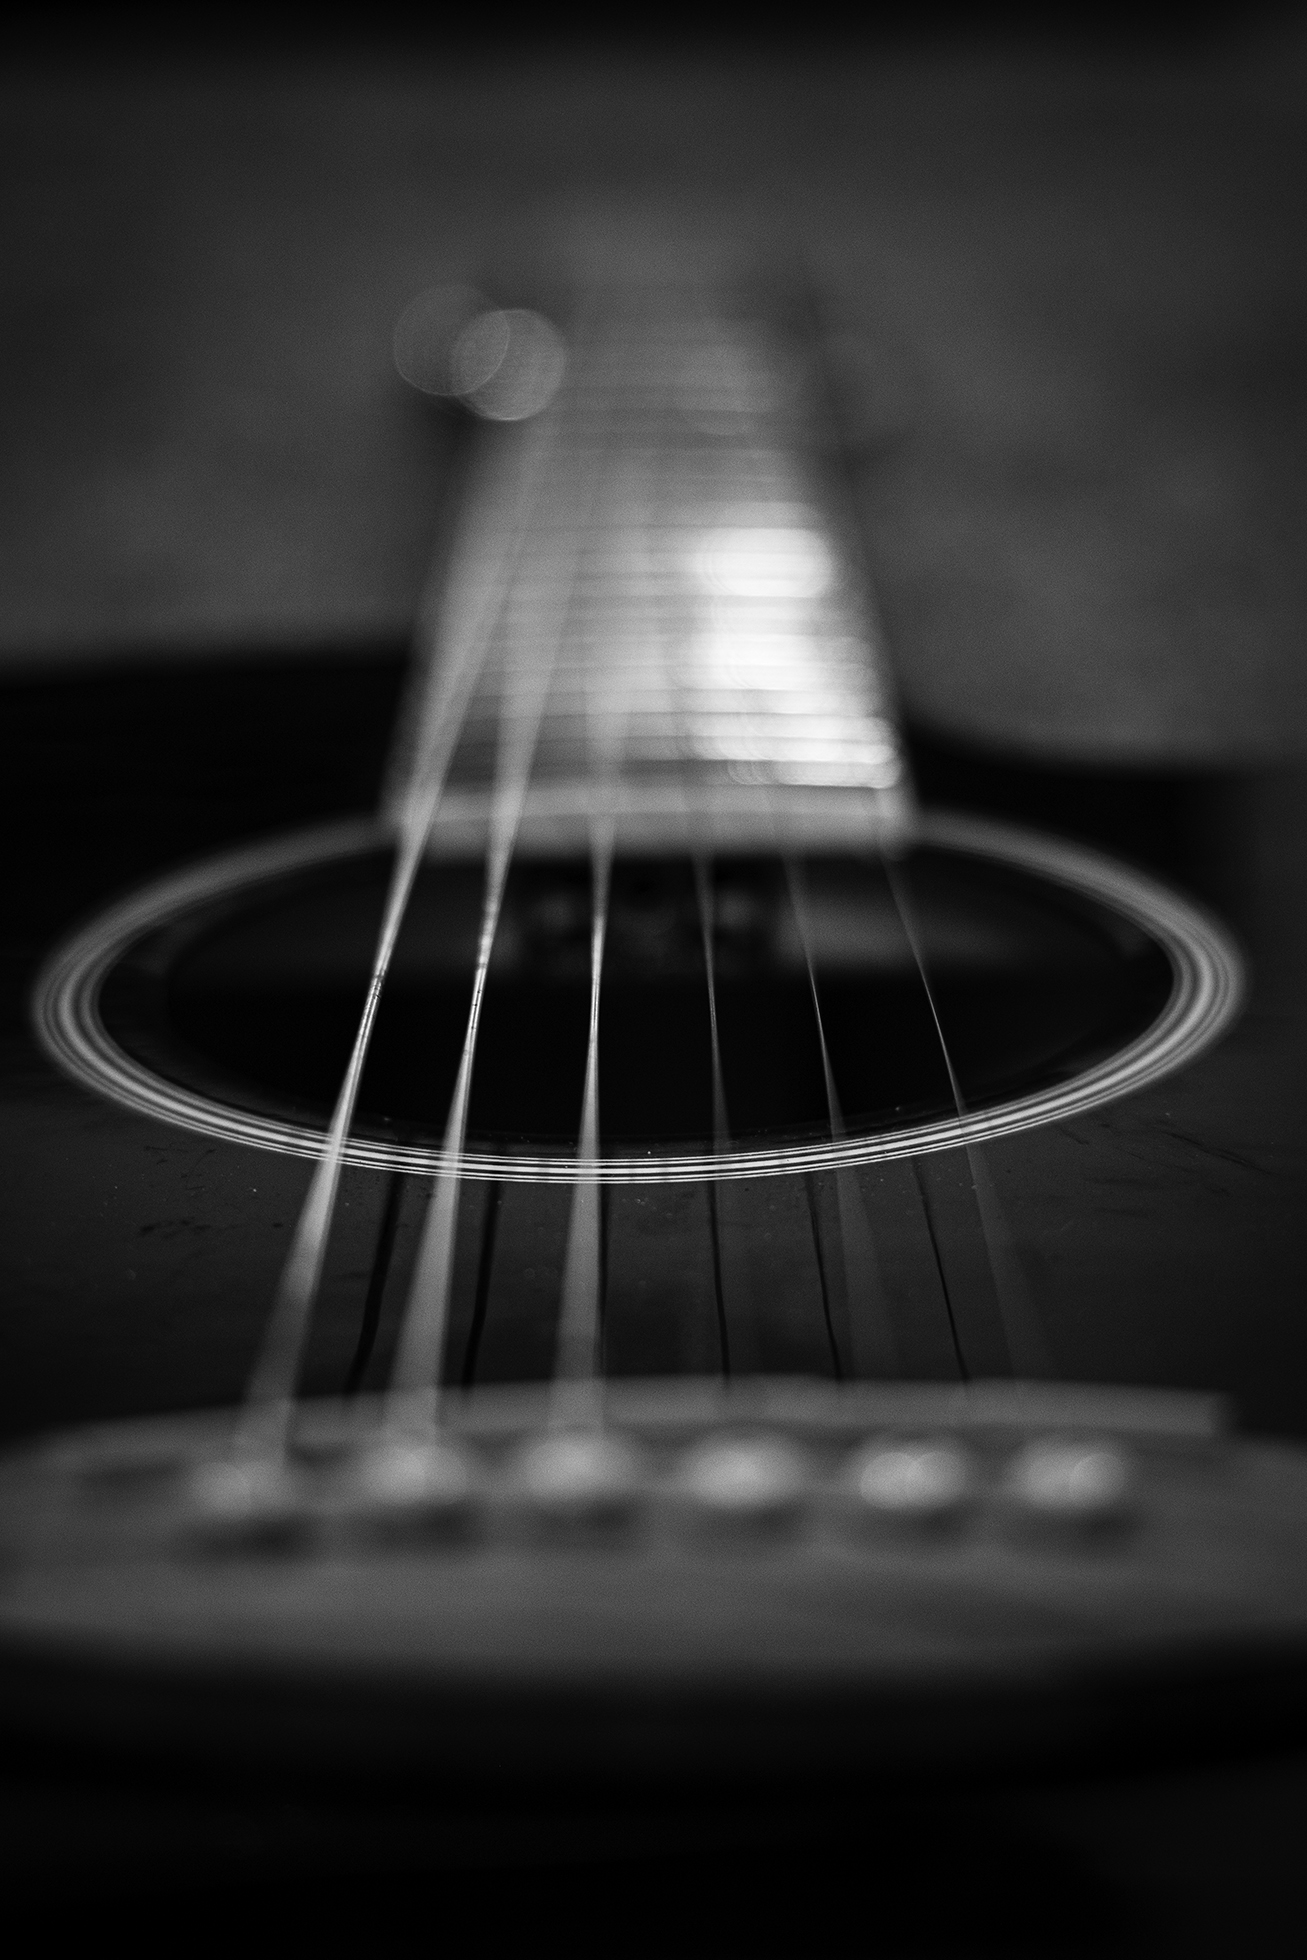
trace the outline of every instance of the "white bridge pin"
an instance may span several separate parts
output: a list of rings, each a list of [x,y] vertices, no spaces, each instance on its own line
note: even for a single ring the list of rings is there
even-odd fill
[[[1110,1444],[1056,1439],[1032,1442],[1019,1451],[1009,1465],[1004,1485],[1005,1515],[1018,1527],[1035,1527],[1080,1537],[1126,1522],[1135,1504],[1135,1480],[1129,1459],[1121,1449]]]
[[[616,1526],[632,1517],[648,1484],[643,1456],[631,1443],[601,1431],[567,1430],[541,1436],[527,1443],[513,1461],[505,1494],[511,1508],[542,1526],[564,1529]]]
[[[873,1443],[856,1452],[847,1468],[845,1481],[862,1521],[912,1527],[942,1526],[956,1522],[974,1499],[976,1488],[975,1469],[968,1451],[946,1441],[912,1443]]]
[[[307,1536],[313,1523],[299,1480],[280,1456],[236,1457],[212,1459],[198,1465],[188,1479],[184,1534],[193,1541],[213,1549],[281,1549]]]
[[[809,1491],[810,1467],[805,1452],[782,1436],[754,1438],[712,1438],[692,1448],[681,1461],[675,1480],[675,1491],[689,1522],[749,1530],[779,1528],[795,1520]]]
[[[333,1515],[345,1525],[384,1536],[411,1531],[422,1533],[455,1533],[468,1524],[476,1496],[476,1479],[465,1452],[440,1439],[402,1436],[376,1438],[347,1467],[333,1493]]]

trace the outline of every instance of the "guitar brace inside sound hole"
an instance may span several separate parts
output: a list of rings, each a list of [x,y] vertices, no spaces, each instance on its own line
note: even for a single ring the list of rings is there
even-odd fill
[[[1213,921],[1158,883],[1087,850],[971,819],[926,815],[901,873],[964,1103],[957,1111],[929,1005],[884,869],[872,855],[809,859],[799,907],[774,856],[721,857],[712,868],[713,951],[729,1148],[714,1138],[712,1046],[700,916],[689,858],[617,860],[600,1013],[601,1175],[618,1182],[762,1174],[911,1154],[1058,1119],[1133,1090],[1185,1063],[1218,1036],[1237,1010],[1242,982],[1238,954]],[[316,1155],[357,1020],[384,890],[388,841],[376,825],[357,823],[232,855],[153,886],[96,921],[57,955],[37,986],[37,1027],[62,1066],[116,1100],[203,1132],[285,1151]],[[549,1181],[573,1177],[586,1039],[591,888],[584,860],[527,859],[514,867],[492,959],[462,1166],[464,1174]],[[483,873],[476,862],[432,861],[419,879],[378,1020],[349,1155],[354,1162],[434,1170],[466,1018]],[[805,951],[811,953],[841,1122],[832,1130]]]

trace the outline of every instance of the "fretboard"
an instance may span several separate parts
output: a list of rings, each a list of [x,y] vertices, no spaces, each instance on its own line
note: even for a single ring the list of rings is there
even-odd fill
[[[601,811],[628,848],[795,846],[879,841],[904,831],[912,805],[887,668],[857,557],[817,462],[807,376],[788,337],[766,321],[706,306],[701,297],[647,291],[583,309],[570,338],[567,376],[553,404],[531,423],[488,432],[482,479],[471,495],[444,596],[418,640],[418,671],[398,739],[390,796],[397,799],[431,753],[451,710],[441,678],[481,633],[434,837],[436,848],[476,843],[509,736],[529,717],[530,781],[520,843],[527,849],[573,848]]]

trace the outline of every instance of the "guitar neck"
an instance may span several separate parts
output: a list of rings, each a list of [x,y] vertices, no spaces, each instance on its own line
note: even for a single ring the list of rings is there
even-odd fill
[[[530,776],[520,840],[524,850],[576,849],[600,812],[627,849],[874,846],[900,836],[911,822],[911,797],[888,672],[858,558],[819,464],[812,376],[794,340],[772,322],[707,303],[702,294],[646,290],[591,299],[572,328],[565,379],[549,408],[528,422],[489,428],[463,528],[417,637],[414,684],[399,727],[388,801],[395,808],[459,719],[432,848],[479,848],[509,730],[529,748]],[[450,674],[462,663],[462,698]]]

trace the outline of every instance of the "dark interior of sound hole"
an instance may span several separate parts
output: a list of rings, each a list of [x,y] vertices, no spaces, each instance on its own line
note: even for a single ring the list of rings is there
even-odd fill
[[[714,865],[714,957],[721,1065],[730,1141],[750,1145],[828,1136],[830,1115],[807,953],[812,959],[824,1036],[845,1128],[868,1133],[953,1112],[951,1090],[932,1014],[884,872],[871,860],[810,861],[799,911],[776,859],[737,859]],[[326,1117],[338,1088],[364,996],[389,863],[382,853],[298,874],[220,902],[139,943],[109,978],[101,1003],[108,1028],[122,1046],[169,1079],[223,1101],[300,1120]],[[1108,910],[1014,869],[925,848],[905,862],[904,876],[942,1023],[966,1103],[977,1109],[1069,1078],[1143,1030],[1163,1008],[1171,984],[1167,958],[1146,936]],[[618,860],[613,877],[599,1032],[602,1147],[613,1154],[712,1146],[713,1048],[700,913],[689,862]],[[585,863],[521,861],[511,874],[489,974],[470,1102],[470,1142],[502,1149],[570,1151],[577,1136],[587,1045],[591,891]],[[361,1131],[411,1140],[438,1139],[444,1126],[466,1026],[482,890],[479,865],[431,865],[419,878],[379,1015],[357,1115]]]

